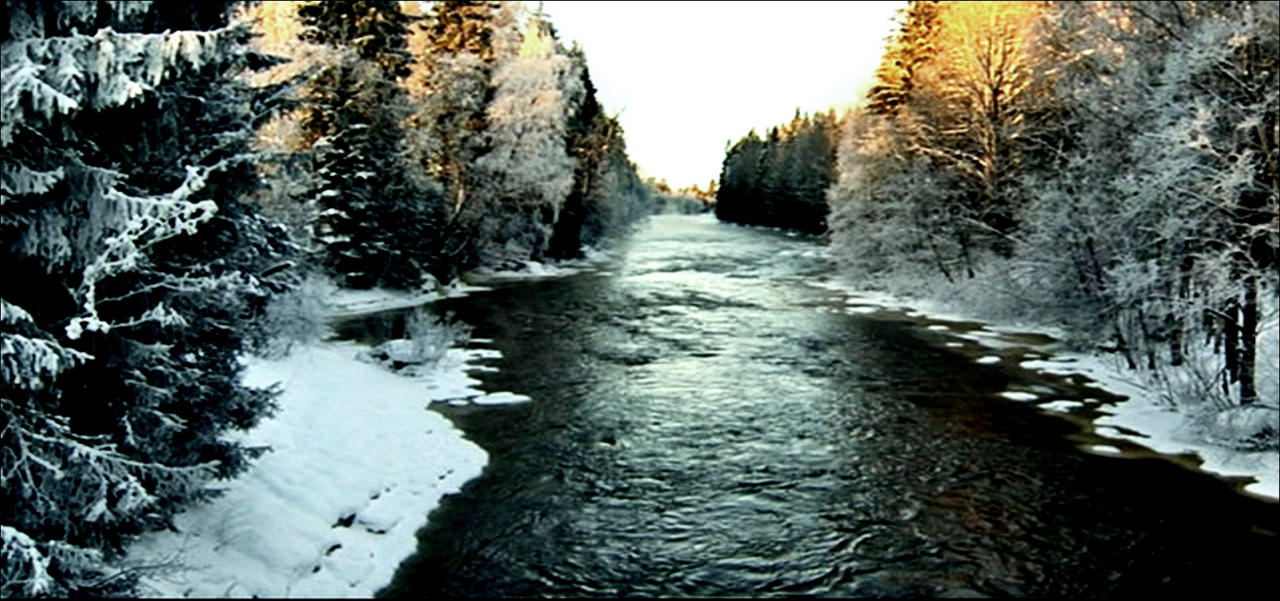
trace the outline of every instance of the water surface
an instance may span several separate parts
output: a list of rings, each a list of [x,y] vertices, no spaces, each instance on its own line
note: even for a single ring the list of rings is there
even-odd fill
[[[840,294],[804,285],[828,273],[819,240],[720,224],[707,216],[657,216],[631,239],[608,270],[549,280],[497,283],[492,291],[441,303],[504,353],[496,372],[479,374],[488,389],[531,395],[531,403],[497,407],[437,407],[491,454],[485,473],[432,513],[417,555],[404,563],[385,596],[760,596],[779,595],[876,596],[1033,595],[1037,596],[1230,595],[1266,588],[1276,555],[1276,505],[1239,495],[1236,483],[1193,472],[1163,458],[1104,457],[1080,450],[1099,441],[1074,422],[998,396],[1016,388],[1067,401],[1100,394],[1074,381],[1024,372],[1012,361],[986,366],[973,360],[992,351],[946,345],[955,339],[901,314],[847,314]],[[348,323],[345,332],[378,330],[390,315]],[[1020,347],[1015,339],[1006,357],[1035,356],[1035,344]]]

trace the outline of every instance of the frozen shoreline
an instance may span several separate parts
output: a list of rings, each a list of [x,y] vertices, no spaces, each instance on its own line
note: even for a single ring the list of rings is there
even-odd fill
[[[1244,488],[1250,494],[1273,501],[1280,499],[1280,453],[1273,451],[1240,451],[1208,443],[1193,432],[1187,416],[1161,403],[1153,392],[1136,380],[1135,375],[1104,357],[1092,354],[1054,351],[1050,359],[1019,362],[1021,367],[1038,372],[1061,375],[1078,374],[1090,379],[1097,388],[1128,399],[1117,404],[1106,404],[1104,414],[1093,421],[1094,432],[1107,438],[1122,439],[1166,455],[1195,454],[1202,460],[1199,470],[1223,476],[1247,476],[1255,480]],[[991,351],[1010,345],[997,339],[1000,333],[1040,334],[1057,339],[1062,337],[1061,331],[1055,328],[1024,324],[995,323],[945,310],[935,301],[902,298],[889,294],[859,290],[857,286],[836,281],[813,283],[817,287],[847,295],[847,313],[870,313],[879,310],[906,308],[908,314],[939,321],[976,322],[986,325],[986,331],[966,333],[952,332],[954,336],[977,343]],[[1013,402],[1031,402],[1048,412],[1068,412],[1082,405],[1024,391],[1006,391],[1000,395]],[[1101,454],[1120,455],[1119,449],[1096,444],[1090,451]],[[980,364],[998,363],[1000,358],[990,355],[975,359]],[[929,329],[948,330],[947,326],[937,325]]]
[[[481,474],[489,456],[442,415],[427,409],[432,403],[488,405],[528,402],[530,397],[506,391],[484,392],[467,372],[495,370],[476,361],[502,357],[500,351],[484,348],[450,348],[435,366],[411,377],[356,358],[369,347],[350,342],[318,342],[299,347],[278,360],[246,357],[242,382],[255,387],[281,386],[278,412],[251,430],[227,435],[249,446],[271,447],[236,479],[210,484],[224,493],[212,502],[192,506],[173,519],[178,530],[146,533],[131,544],[119,567],[173,565],[141,579],[140,593],[159,598],[281,597],[368,598],[390,583],[398,566],[417,550],[417,533],[445,495],[459,492],[465,483]],[[456,298],[489,288],[458,283],[429,292],[330,289],[325,296],[325,316],[331,318],[417,306],[445,298]],[[535,270],[534,278],[562,275],[555,267]],[[490,343],[483,339],[471,339],[472,344]]]
[[[282,385],[278,414],[238,437],[248,445],[268,445],[272,448],[235,480],[216,483],[225,493],[211,502],[194,506],[174,519],[179,532],[163,531],[146,534],[131,546],[127,563],[152,563],[173,558],[186,569],[142,579],[142,592],[160,597],[369,597],[390,582],[397,566],[417,549],[416,533],[445,494],[457,493],[465,482],[479,475],[487,462],[487,452],[468,440],[443,415],[427,410],[427,404],[461,395],[483,395],[464,372],[475,351],[452,349],[435,371],[421,379],[404,377],[353,359],[360,346],[346,343],[320,343],[298,349],[281,360],[248,359],[244,382],[254,386]]]

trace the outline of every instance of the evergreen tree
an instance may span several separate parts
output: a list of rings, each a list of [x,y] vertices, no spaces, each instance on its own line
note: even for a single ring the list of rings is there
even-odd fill
[[[584,53],[576,44],[569,52],[569,59],[575,62],[575,71],[579,74],[583,99],[566,123],[567,149],[573,161],[574,171],[573,184],[566,199],[549,244],[548,253],[555,258],[575,258],[581,254],[582,238],[582,228],[590,208],[587,192],[592,188],[592,182],[602,162],[603,156],[616,129],[604,113],[596,97],[596,88],[591,80]]]
[[[427,27],[433,54],[451,54],[470,53],[476,55],[482,62],[491,63],[498,57],[495,51],[495,35],[493,22],[498,11],[498,3],[484,0],[448,0],[433,3],[431,24]]]
[[[875,113],[888,116],[896,116],[899,108],[907,103],[916,84],[915,77],[917,72],[935,52],[938,26],[939,3],[935,1],[912,1],[899,12],[901,23],[899,29],[889,40],[876,72],[876,81],[868,95],[868,109]]]
[[[827,210],[826,189],[834,179],[835,155],[831,142],[833,135],[824,115],[806,116],[797,111],[791,123],[784,126],[771,128],[763,141],[753,131],[730,149],[726,157],[716,195],[715,211],[718,218],[724,221],[780,227],[813,233],[825,232]]]
[[[240,200],[256,186],[248,129],[261,118],[247,89],[231,76],[264,60],[247,51],[248,31],[228,23],[228,6],[210,3],[71,3],[7,2],[3,43],[2,156],[0,220],[7,277],[22,286],[6,286],[0,299],[3,382],[0,387],[3,563],[0,586],[5,596],[126,591],[129,578],[104,578],[98,561],[120,549],[130,535],[163,525],[186,502],[207,496],[206,480],[238,473],[254,453],[225,437],[227,430],[249,428],[272,407],[270,392],[240,385],[238,356],[255,337],[255,316],[272,292],[284,286],[280,266],[289,249],[282,229],[261,219]]]
[[[339,50],[335,64],[325,66],[308,86],[307,111],[303,124],[316,140],[313,150],[313,168],[318,182],[309,197],[319,210],[315,233],[325,248],[325,263],[343,284],[357,289],[381,285],[396,288],[411,288],[421,284],[424,270],[431,270],[438,262],[440,201],[431,188],[409,175],[402,122],[408,115],[407,95],[395,79],[409,75],[410,57],[404,43],[408,19],[391,0],[344,3],[309,3],[299,7],[303,39],[328,44]]]
[[[417,158],[429,175],[442,183],[445,189],[442,240],[443,275],[450,278],[454,270],[475,267],[479,262],[475,237],[486,208],[472,193],[472,187],[479,183],[471,169],[478,157],[487,152],[486,109],[493,99],[494,89],[491,79],[497,57],[513,54],[519,33],[516,29],[515,7],[488,2],[447,0],[433,3],[427,19],[413,33],[413,61],[408,82],[418,106],[409,121],[422,139]]]

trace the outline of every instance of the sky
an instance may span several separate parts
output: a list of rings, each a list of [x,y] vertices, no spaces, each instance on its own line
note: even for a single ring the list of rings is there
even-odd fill
[[[727,142],[738,140],[754,127],[762,134],[769,127],[790,121],[797,108],[807,112],[852,105],[864,94],[881,57],[884,39],[895,30],[894,12],[906,2],[582,2],[553,0],[542,3],[566,46],[576,40],[585,50],[597,97],[611,115],[619,112],[630,157],[642,168],[642,175],[666,179],[674,189],[697,183],[704,188],[710,180],[718,178]]]

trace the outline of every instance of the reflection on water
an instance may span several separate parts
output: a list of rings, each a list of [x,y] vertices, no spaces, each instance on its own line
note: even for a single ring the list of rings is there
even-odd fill
[[[819,241],[718,224],[706,217],[659,217],[633,238],[613,273],[497,285],[493,291],[444,304],[505,354],[498,372],[481,374],[488,388],[531,395],[534,402],[510,407],[439,407],[491,454],[487,472],[433,513],[416,556],[405,563],[385,594],[413,596],[786,595],[1129,595],[1142,593],[1217,594],[1262,586],[1276,551],[1274,506],[1234,494],[1225,483],[1157,460],[1107,458],[1078,451],[1079,427],[997,396],[1002,390],[1039,387],[1067,401],[1089,393],[1067,380],[1039,379],[1008,365],[982,365],[911,320],[844,314],[837,295],[800,284],[826,271]],[[346,334],[395,324],[393,318],[380,325],[349,324]]]

